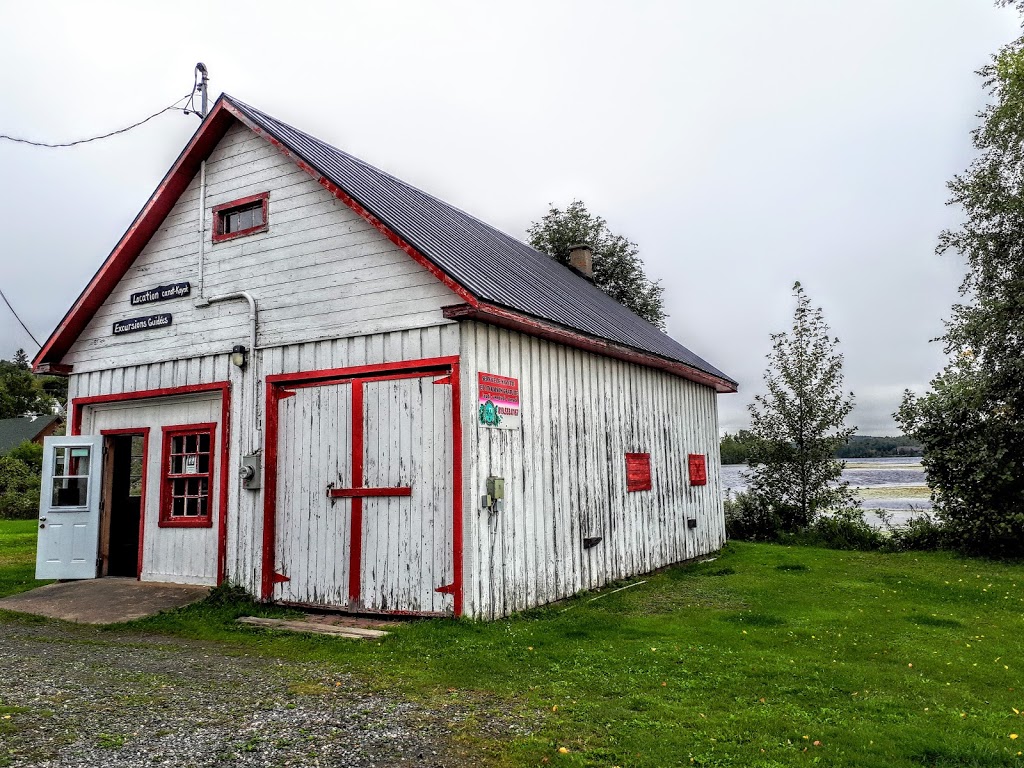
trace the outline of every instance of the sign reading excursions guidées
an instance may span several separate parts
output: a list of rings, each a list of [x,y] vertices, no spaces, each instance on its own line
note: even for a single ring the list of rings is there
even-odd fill
[[[168,313],[164,313],[145,317],[132,318],[115,322],[113,325],[113,335],[119,335],[149,329],[168,326],[172,324],[172,315]]]
[[[479,403],[479,424],[486,427],[506,429],[518,429],[520,425],[520,400],[518,379],[482,372],[478,372]]]
[[[154,288],[131,294],[130,299],[131,306],[135,306],[189,296],[191,292],[191,282],[183,281],[170,284],[158,286]],[[171,313],[163,313],[148,316],[124,319],[113,323],[113,335],[120,335],[150,329],[165,327],[172,324],[173,319]]]

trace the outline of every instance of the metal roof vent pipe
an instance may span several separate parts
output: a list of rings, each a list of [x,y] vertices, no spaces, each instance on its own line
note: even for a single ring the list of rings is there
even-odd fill
[[[569,246],[569,266],[578,273],[593,282],[594,278],[593,269],[593,251],[590,245],[584,243]]]

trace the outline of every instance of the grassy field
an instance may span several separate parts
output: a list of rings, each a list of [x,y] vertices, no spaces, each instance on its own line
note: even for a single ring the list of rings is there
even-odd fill
[[[315,660],[362,677],[368,684],[441,706],[450,701],[473,704],[475,714],[457,730],[462,749],[478,747],[479,764],[593,766],[770,766],[837,765],[886,768],[901,766],[1024,766],[1024,566],[961,559],[945,554],[887,555],[734,543],[715,561],[668,569],[625,591],[586,596],[496,623],[429,621],[408,624],[378,644],[262,632],[234,624],[245,604],[203,604],[108,631],[118,633],[157,632],[221,642],[240,653],[258,653],[304,661]],[[20,524],[0,523],[0,578],[0,591],[18,589],[30,569],[31,547],[16,541],[31,531]]]
[[[0,520],[0,597],[26,590],[43,583],[34,581],[36,530],[37,521],[33,520]]]

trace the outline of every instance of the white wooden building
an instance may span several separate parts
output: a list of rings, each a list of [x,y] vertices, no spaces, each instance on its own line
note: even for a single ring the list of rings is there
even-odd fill
[[[716,550],[725,540],[719,471],[716,394],[736,390],[736,382],[599,291],[586,276],[588,251],[579,248],[571,270],[456,208],[226,95],[220,98],[146,205],[36,357],[35,369],[70,376],[69,437],[49,439],[45,459],[37,572],[41,577],[86,578],[118,573],[147,580],[214,585],[229,580],[268,600],[360,611],[497,617]]]

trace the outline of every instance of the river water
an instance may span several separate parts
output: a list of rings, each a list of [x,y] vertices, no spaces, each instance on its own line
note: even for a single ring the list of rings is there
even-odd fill
[[[887,510],[895,523],[901,523],[918,513],[930,511],[932,507],[929,497],[920,457],[887,457],[881,458],[847,459],[842,478],[854,488],[862,490],[862,508],[870,513],[871,510]],[[725,465],[721,470],[723,488],[726,495],[745,490],[747,485],[744,475],[748,470],[747,465]],[[869,519],[877,519],[877,515],[869,515]]]

